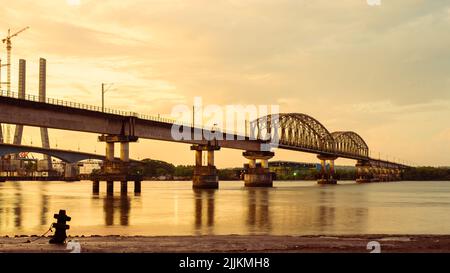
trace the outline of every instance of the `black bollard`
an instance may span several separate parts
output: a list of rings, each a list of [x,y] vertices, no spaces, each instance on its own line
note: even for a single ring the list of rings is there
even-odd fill
[[[53,237],[49,242],[51,244],[64,244],[67,237],[66,230],[70,228],[70,226],[65,224],[67,221],[71,221],[71,217],[67,216],[65,210],[60,210],[58,214],[54,214],[54,218],[57,219],[57,223],[52,223],[52,227],[56,229],[55,231],[55,235]]]

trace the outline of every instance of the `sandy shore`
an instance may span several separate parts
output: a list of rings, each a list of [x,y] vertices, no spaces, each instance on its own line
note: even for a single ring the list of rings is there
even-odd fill
[[[105,236],[71,237],[67,239],[77,241],[81,247],[81,252],[131,253],[152,252],[205,252],[209,253],[214,252],[304,252],[317,253],[324,252],[328,253],[347,252],[353,252],[368,253],[367,242],[376,241],[380,243],[381,252],[450,252],[450,235],[441,236],[427,235],[401,235],[378,235],[332,236],[255,236],[227,235],[225,236],[172,236],[152,237],[132,236],[128,237],[120,236]],[[69,252],[65,245],[57,246],[48,244],[48,238],[26,237],[0,237],[0,252]]]

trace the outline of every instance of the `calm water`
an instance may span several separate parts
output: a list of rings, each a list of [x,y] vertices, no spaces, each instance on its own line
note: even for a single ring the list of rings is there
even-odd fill
[[[251,189],[243,187],[243,182],[221,182],[219,191],[192,191],[190,182],[143,182],[141,196],[135,196],[133,192],[133,184],[129,183],[129,194],[121,197],[119,183],[115,184],[115,197],[106,197],[106,185],[102,182],[99,196],[92,195],[92,182],[14,182],[0,183],[0,235],[33,234],[39,235],[46,231],[49,225],[54,221],[53,216],[60,209],[66,209],[71,218],[69,235],[183,235],[218,234],[274,234],[281,235],[340,234],[450,234],[450,182],[408,182],[382,183],[358,185],[350,182],[343,182],[336,186],[319,186],[314,182],[274,182],[274,188],[266,189]]]

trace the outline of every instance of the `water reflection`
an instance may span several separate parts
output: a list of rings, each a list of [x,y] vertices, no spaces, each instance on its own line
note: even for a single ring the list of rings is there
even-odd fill
[[[320,204],[318,208],[317,219],[318,225],[320,228],[321,233],[328,230],[335,223],[336,213],[336,207],[332,205],[336,203],[335,196],[335,191],[327,191],[323,189],[319,191],[318,197],[317,204]]]
[[[205,234],[213,234],[214,219],[215,207],[215,200],[214,196],[216,190],[204,189],[194,189],[195,215],[195,226],[194,231],[196,235]]]
[[[112,234],[129,235],[169,235],[242,234],[304,235],[317,234],[432,233],[450,233],[450,184],[443,182],[427,182],[379,183],[371,185],[340,185],[333,187],[303,186],[301,182],[278,183],[275,188],[244,188],[239,183],[223,183],[220,190],[200,190],[192,191],[190,182],[157,182],[144,184],[142,196],[137,197],[130,193],[124,195],[108,196],[104,193],[92,196],[91,183],[87,182],[75,183],[53,182],[8,182],[0,184],[0,235],[31,234],[42,234],[54,220],[52,214],[62,208],[66,209],[72,218],[70,235]]]
[[[129,221],[130,211],[131,205],[130,198],[126,195],[114,196],[110,196],[108,195],[104,197],[103,204],[104,217],[106,226],[111,226],[115,225],[115,217],[116,213],[119,213],[119,224],[122,226],[129,226]]]
[[[348,192],[337,191],[329,188],[323,188],[315,194],[315,200],[311,200],[314,204],[318,204],[317,212],[312,213],[317,216],[317,220],[314,224],[315,229],[319,231],[322,234],[333,233],[339,230],[352,230],[352,233],[358,234],[359,233],[363,233],[367,230],[367,226],[369,211],[367,207],[358,207],[364,203],[367,198],[364,192],[359,192],[356,194],[351,194]]]
[[[40,223],[42,225],[46,225],[49,218],[48,211],[49,213],[49,203],[50,197],[47,193],[47,188],[48,184],[44,182],[42,182],[39,186],[40,190],[41,200],[41,204]]]
[[[20,183],[14,183],[13,186],[15,190],[14,197],[13,211],[14,215],[14,227],[21,231],[22,227],[22,207],[23,201],[21,185]]]
[[[272,227],[270,217],[269,206],[269,202],[270,198],[269,193],[270,189],[264,188],[247,188],[247,218],[246,223],[250,233],[262,232],[263,233],[269,233]]]

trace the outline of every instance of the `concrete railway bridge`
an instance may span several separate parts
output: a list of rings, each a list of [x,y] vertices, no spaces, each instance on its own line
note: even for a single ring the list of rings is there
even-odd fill
[[[184,143],[188,144],[195,155],[195,165],[193,179],[193,188],[218,188],[218,177],[213,155],[222,148],[243,150],[243,155],[249,162],[249,167],[244,176],[245,186],[252,187],[272,187],[272,175],[269,171],[268,162],[274,155],[273,148],[291,150],[316,154],[321,163],[321,178],[317,183],[324,184],[337,184],[334,175],[334,161],[339,158],[355,159],[358,176],[357,182],[397,181],[401,179],[401,172],[409,166],[369,157],[369,147],[361,136],[354,132],[348,131],[330,132],[317,120],[305,114],[295,113],[287,113],[265,116],[250,122],[244,135],[226,132],[206,130],[190,125],[178,123],[168,119],[109,109],[72,102],[48,98],[43,99],[36,96],[0,91],[0,123],[93,133],[99,134],[99,140],[105,142],[106,152],[102,171],[103,175],[94,181],[94,192],[98,190],[99,181],[107,181],[107,192],[113,192],[113,181],[121,181],[123,190],[126,190],[126,182],[136,180],[136,187],[140,189],[139,178],[127,176],[127,167],[130,161],[129,154],[129,142],[136,142],[139,138]],[[188,133],[188,137],[174,139],[172,135],[173,125]],[[72,154],[71,159],[53,150],[51,155],[69,161],[84,157],[80,152],[78,155]],[[120,158],[114,158],[115,143],[120,145]],[[207,164],[203,166],[202,153],[207,153]],[[328,161],[330,168],[325,168]]]

